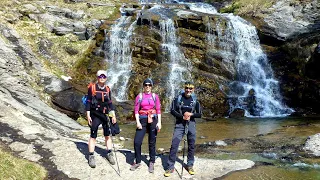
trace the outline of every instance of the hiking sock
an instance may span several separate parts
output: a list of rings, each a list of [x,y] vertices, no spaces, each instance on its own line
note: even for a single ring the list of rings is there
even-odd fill
[[[94,155],[94,152],[89,152],[89,155]]]

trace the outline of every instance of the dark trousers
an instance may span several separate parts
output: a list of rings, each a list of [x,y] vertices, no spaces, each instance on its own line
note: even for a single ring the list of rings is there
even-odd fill
[[[147,119],[145,118],[140,118],[140,122],[142,126],[142,129],[136,129],[136,132],[134,140],[134,147],[135,153],[136,163],[140,163],[141,161],[141,147],[143,140],[144,137],[147,130],[149,135],[148,138],[149,150],[150,162],[155,162],[155,158],[156,152],[155,148],[156,142],[157,132],[156,128],[157,120],[155,117],[152,123],[147,123]]]
[[[90,137],[93,138],[97,138],[98,128],[101,123],[102,125],[104,136],[110,136],[110,130],[109,126],[107,122],[109,120],[105,119],[107,118],[104,114],[100,115],[99,115],[96,113],[91,113],[90,116],[91,116],[92,122],[91,127],[89,124],[91,134]]]
[[[185,123],[177,123],[175,126],[175,128],[172,140],[168,162],[168,169],[174,169],[174,165],[176,160],[176,156],[180,142],[182,139],[185,133]],[[196,139],[196,128],[195,123],[194,121],[190,121],[189,123],[187,135],[188,150],[187,161],[187,166],[193,166],[194,162],[195,141]]]

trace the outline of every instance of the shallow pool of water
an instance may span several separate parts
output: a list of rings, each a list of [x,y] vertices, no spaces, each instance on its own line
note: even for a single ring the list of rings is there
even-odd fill
[[[197,144],[205,144],[209,142],[213,142],[219,140],[225,140],[247,138],[263,137],[263,141],[276,144],[281,143],[285,144],[289,142],[293,145],[300,145],[304,143],[308,136],[316,134],[320,132],[320,118],[316,117],[312,118],[250,118],[232,119],[224,118],[213,121],[197,121]],[[223,177],[223,179],[320,179],[320,169],[314,167],[314,165],[320,164],[320,158],[301,158],[298,162],[309,163],[308,167],[297,167],[292,165],[297,162],[283,161],[277,158],[277,152],[270,153],[270,157],[263,157],[258,153],[254,153],[250,150],[244,147],[248,144],[242,143],[230,145],[224,147],[217,147],[218,150],[213,153],[199,153],[195,156],[218,159],[240,159],[245,158],[257,162],[257,166],[247,170],[231,173]],[[163,119],[162,129],[157,138],[157,149],[162,148],[168,151],[170,147],[172,135],[174,128],[174,120],[170,118]],[[135,132],[135,124],[120,125],[122,130],[121,136],[130,139],[121,142],[125,149],[133,150],[133,140]],[[143,152],[148,153],[147,138],[147,133],[142,146]],[[183,142],[179,145],[182,146]],[[269,165],[263,165],[264,163]]]

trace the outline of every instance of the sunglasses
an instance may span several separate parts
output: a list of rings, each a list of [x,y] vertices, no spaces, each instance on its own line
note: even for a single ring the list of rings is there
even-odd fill
[[[150,84],[144,84],[145,87],[148,87],[146,86],[152,87],[152,85]]]
[[[193,90],[195,88],[189,87],[185,87],[186,90],[190,89],[188,90]]]
[[[106,76],[102,74],[103,75],[98,76],[99,79],[103,79],[108,78]]]

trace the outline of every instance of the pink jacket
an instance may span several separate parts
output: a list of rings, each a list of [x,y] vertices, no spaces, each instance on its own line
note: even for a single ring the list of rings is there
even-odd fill
[[[144,111],[150,110],[155,108],[157,114],[161,114],[161,107],[159,98],[157,94],[155,94],[155,98],[156,102],[154,102],[154,100],[152,96],[152,93],[148,94],[146,93],[142,93],[142,99],[140,104],[139,102],[140,96],[138,95],[135,99],[135,105],[134,112],[135,114],[139,114],[139,110],[146,110]]]

